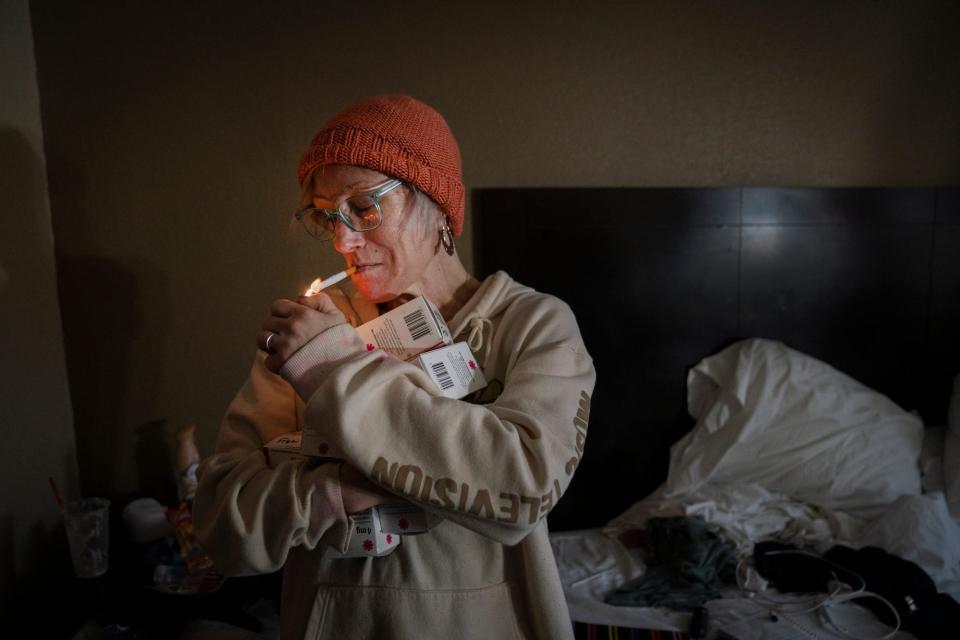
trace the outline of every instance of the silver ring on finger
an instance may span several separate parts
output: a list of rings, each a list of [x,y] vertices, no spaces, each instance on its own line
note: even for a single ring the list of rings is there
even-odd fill
[[[264,347],[265,345],[265,351],[269,353],[275,353],[271,348],[271,341],[277,334],[273,332],[269,332],[265,340]]]

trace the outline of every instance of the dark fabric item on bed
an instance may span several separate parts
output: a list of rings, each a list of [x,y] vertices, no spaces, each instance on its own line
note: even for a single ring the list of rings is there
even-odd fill
[[[734,584],[737,560],[735,546],[709,530],[705,521],[699,517],[653,518],[647,522],[641,541],[647,567],[645,574],[621,586],[606,596],[605,600],[608,604],[620,606],[661,606],[682,611],[692,611],[706,601],[717,598],[725,585]]]
[[[677,631],[653,630],[574,622],[574,632],[575,640],[688,640],[687,634]]]
[[[945,630],[960,629],[960,605],[947,594],[939,594],[934,583],[924,570],[916,564],[877,547],[864,547],[858,550],[841,545],[834,546],[822,557],[794,546],[771,541],[755,544],[754,551],[754,563],[758,572],[781,592],[831,592],[830,581],[836,579],[849,585],[851,590],[861,589],[883,597],[897,609],[902,629],[912,633],[921,640],[940,640]],[[893,626],[897,623],[891,611],[882,601],[871,596],[852,600],[869,610],[887,625]]]
[[[893,604],[901,618],[901,628],[914,634],[921,640],[931,640],[943,638],[944,631],[960,629],[960,605],[948,595],[938,593],[934,582],[924,570],[914,563],[876,547],[865,547],[857,550],[841,545],[836,545],[825,554],[825,558],[858,574],[866,584],[866,590],[884,597]],[[892,612],[881,602],[872,597],[853,600],[858,604],[867,608],[888,625],[895,624]]]
[[[802,550],[793,545],[772,541],[764,541],[754,545],[753,555],[754,565],[760,575],[780,591],[787,593],[804,593],[829,592],[828,583],[834,576],[836,568],[815,553]],[[856,576],[837,576],[853,586]]]

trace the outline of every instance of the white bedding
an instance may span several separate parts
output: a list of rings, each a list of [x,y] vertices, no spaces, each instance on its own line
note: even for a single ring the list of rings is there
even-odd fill
[[[708,483],[754,483],[810,504],[871,516],[902,495],[917,495],[922,491],[918,464],[923,432],[922,422],[886,398],[820,361],[772,341],[756,339],[739,342],[697,364],[688,375],[688,409],[698,425],[672,448],[665,493],[674,496],[689,493]]]
[[[919,564],[934,580],[939,590],[960,599],[960,523],[952,518],[943,490],[922,491],[920,453],[924,430],[921,422],[886,398],[823,363],[772,341],[749,339],[699,363],[688,376],[688,405],[698,425],[672,448],[667,483],[610,522],[604,530],[551,535],[573,620],[624,626],[685,630],[689,616],[664,610],[609,606],[602,602],[604,594],[643,572],[642,560],[618,542],[618,534],[643,527],[649,518],[676,515],[699,515],[735,544],[743,557],[748,557],[756,541],[775,539],[822,552],[837,544],[878,547]],[[800,627],[811,624],[820,638],[845,637],[821,625],[816,613],[792,614],[776,623],[756,617],[763,609],[734,590],[707,605],[716,624],[740,638],[810,638]],[[888,631],[863,608],[847,603],[830,608],[861,635],[879,637]],[[762,579],[747,571],[749,588],[764,587]],[[938,463],[925,460],[924,468],[935,468]],[[943,480],[952,474],[942,467]]]

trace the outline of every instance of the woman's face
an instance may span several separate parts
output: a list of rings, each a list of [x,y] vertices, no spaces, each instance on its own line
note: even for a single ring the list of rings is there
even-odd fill
[[[364,232],[353,231],[340,222],[336,225],[333,242],[336,250],[344,256],[349,266],[357,266],[351,280],[365,298],[376,303],[389,301],[419,285],[428,272],[428,267],[436,254],[435,250],[437,231],[440,227],[440,214],[424,196],[417,197],[407,186],[401,186],[384,195],[381,200],[382,223],[376,229]],[[390,176],[366,168],[343,165],[333,165],[319,168],[313,179],[313,206],[332,209],[347,196],[371,190],[389,180]]]

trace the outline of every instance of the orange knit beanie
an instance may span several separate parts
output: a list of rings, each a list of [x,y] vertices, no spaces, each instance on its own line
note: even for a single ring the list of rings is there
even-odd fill
[[[298,169],[298,178],[302,187],[318,167],[337,164],[360,166],[375,170],[412,184],[432,198],[447,215],[453,234],[461,235],[464,217],[464,189],[462,181],[461,160],[457,142],[443,117],[429,106],[409,96],[389,95],[366,98],[349,106],[334,116],[317,132],[301,158]]]

